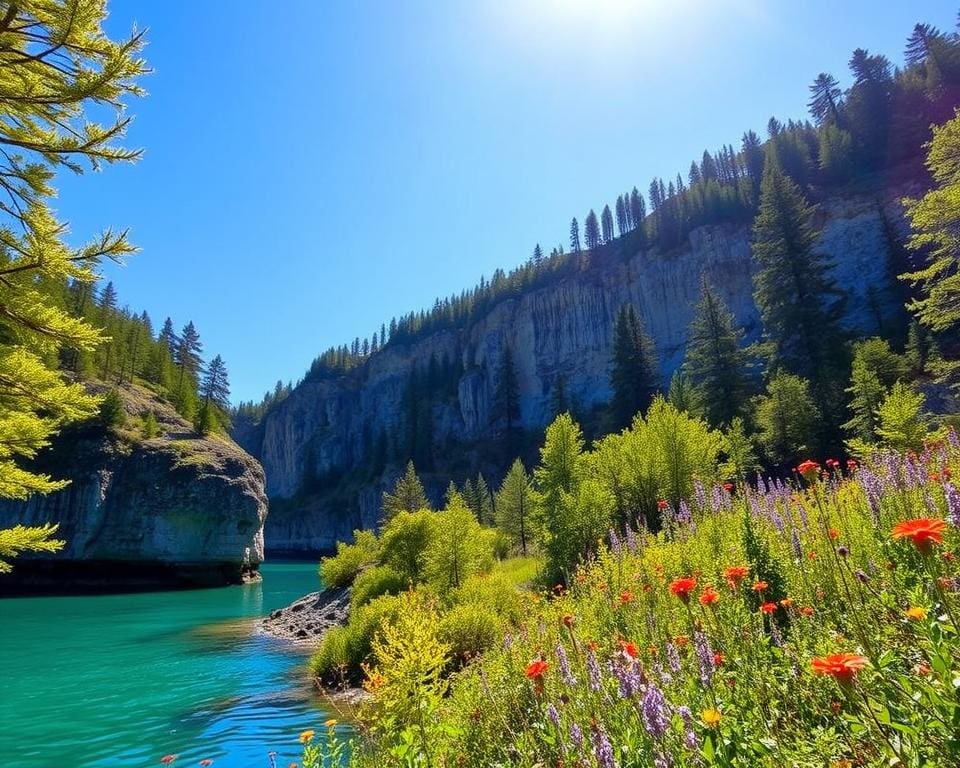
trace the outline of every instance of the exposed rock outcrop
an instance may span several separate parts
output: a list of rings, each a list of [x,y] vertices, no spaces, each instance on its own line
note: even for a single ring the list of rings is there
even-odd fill
[[[59,522],[58,536],[67,542],[60,553],[18,556],[13,573],[0,578],[0,593],[27,590],[127,589],[228,584],[255,578],[263,556],[263,526],[267,511],[263,470],[257,461],[224,436],[201,437],[165,402],[138,387],[120,389],[127,423],[116,431],[93,425],[67,431],[38,459],[38,469],[72,481],[65,489],[48,496],[36,496],[25,502],[0,502],[0,526]],[[158,417],[161,435],[145,440],[138,422],[150,410]]]
[[[372,435],[400,433],[404,423],[404,390],[413,365],[425,368],[432,357],[460,360],[463,370],[454,396],[437,399],[430,404],[434,446],[467,445],[490,437],[495,374],[505,345],[510,344],[518,373],[522,424],[537,432],[550,420],[551,391],[562,376],[568,393],[584,410],[610,399],[608,379],[614,318],[620,306],[629,302],[639,310],[657,348],[664,383],[681,362],[702,274],[706,276],[724,298],[751,342],[760,334],[760,323],[753,296],[750,230],[748,226],[706,226],[692,232],[685,246],[668,255],[628,250],[619,241],[590,254],[587,263],[544,285],[498,302],[484,315],[464,329],[439,332],[405,345],[391,343],[349,374],[334,378],[307,379],[252,429],[247,425],[237,437],[264,465],[270,499],[296,499],[267,523],[268,550],[326,550],[358,528],[375,525],[382,490],[402,467],[390,466],[380,481],[301,498],[297,495],[305,475],[334,478],[367,460]],[[867,334],[880,332],[901,319],[903,301],[891,269],[892,239],[901,239],[903,219],[899,198],[917,190],[903,188],[866,195],[840,197],[822,202],[818,208],[819,248],[834,258],[836,283],[848,293],[844,322],[848,328]],[[438,470],[452,469],[444,464],[464,452],[436,450]],[[451,474],[462,479],[477,469],[458,465]]]
[[[312,646],[319,644],[326,632],[333,628],[346,625],[349,618],[350,604],[350,588],[337,588],[331,587],[322,591],[310,593],[284,608],[273,611],[270,615],[262,620],[261,625],[266,633],[295,643]]]

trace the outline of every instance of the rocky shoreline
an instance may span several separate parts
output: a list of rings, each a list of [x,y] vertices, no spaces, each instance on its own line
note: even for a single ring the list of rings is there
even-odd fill
[[[348,587],[338,588],[330,588],[308,594],[285,607],[274,611],[261,621],[261,629],[267,634],[294,643],[302,645],[317,646],[329,630],[346,624],[349,618],[350,604],[350,591]]]

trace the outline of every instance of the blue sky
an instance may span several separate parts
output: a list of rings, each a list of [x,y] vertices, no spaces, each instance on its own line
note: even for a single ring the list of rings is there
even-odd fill
[[[149,312],[157,325],[169,314],[178,327],[193,319],[209,355],[222,354],[230,369],[234,400],[256,399],[278,379],[298,379],[323,348],[370,334],[391,318],[474,284],[481,275],[523,262],[538,241],[547,249],[566,240],[569,223],[635,185],[644,192],[652,176],[673,177],[706,149],[737,142],[747,127],[762,133],[769,116],[804,117],[808,85],[820,70],[834,73],[846,87],[849,53],[860,45],[900,63],[904,40],[917,20],[952,29],[957,8],[950,2],[722,0],[400,0],[377,2],[326,0],[164,3],[112,0],[107,28],[116,37],[136,25],[149,28],[147,97],[130,106],[136,118],[127,143],[146,149],[140,164],[60,180],[59,210],[78,242],[105,227],[128,227],[141,251],[122,268],[106,268],[126,303]]]

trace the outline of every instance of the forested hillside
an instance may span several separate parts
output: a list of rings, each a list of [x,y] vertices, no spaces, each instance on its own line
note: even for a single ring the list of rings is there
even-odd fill
[[[531,258],[511,272],[498,271],[471,290],[436,301],[434,307],[393,319],[370,336],[322,353],[296,388],[281,383],[258,404],[243,403],[235,413],[237,439],[263,461],[279,515],[268,525],[278,526],[277,545],[331,546],[332,539],[377,521],[380,489],[411,459],[424,476],[430,495],[438,497],[449,478],[496,486],[515,455],[531,459],[537,432],[559,412],[571,410],[591,439],[626,426],[657,392],[712,426],[739,434],[759,464],[774,466],[794,461],[807,450],[842,453],[850,440],[875,440],[876,410],[900,378],[925,388],[928,409],[952,410],[943,360],[957,356],[955,336],[910,319],[904,308],[916,286],[896,276],[923,264],[924,251],[908,249],[909,225],[902,200],[921,195],[932,183],[922,160],[931,125],[947,121],[960,101],[960,43],[958,37],[919,23],[908,38],[903,64],[895,67],[885,56],[857,48],[850,57],[846,89],[830,73],[819,73],[810,87],[810,120],[769,120],[764,140],[753,130],[692,162],[686,173],[646,184],[647,198],[635,187],[569,224],[569,247],[535,248]]]

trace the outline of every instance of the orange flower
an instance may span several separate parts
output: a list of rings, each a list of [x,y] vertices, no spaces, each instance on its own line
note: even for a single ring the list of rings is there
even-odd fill
[[[752,585],[752,590],[756,592],[761,593],[766,590],[769,586],[767,582],[762,580],[759,580]]]
[[[711,708],[702,711],[701,716],[702,720],[707,727],[712,728],[716,727],[720,722],[722,715],[717,709]]]
[[[631,642],[624,640],[620,640],[620,646],[623,652],[630,657],[634,659],[638,658],[639,653],[635,644]]]
[[[324,724],[326,728],[335,728],[338,723],[339,722],[335,719],[331,718],[331,719],[326,720]]]
[[[574,623],[574,618],[571,614],[567,614],[563,616],[562,621],[563,625],[569,629],[571,629]]]
[[[684,603],[688,602],[690,593],[697,587],[697,579],[694,577],[682,577],[673,580],[669,586],[669,591],[680,599]]]
[[[723,482],[723,487],[728,493],[732,493],[735,487],[733,483],[729,482],[725,482],[724,484]]]
[[[786,597],[780,601],[780,605],[786,609],[788,609],[792,606],[794,602],[792,598]]]
[[[674,638],[674,642],[677,647],[682,648],[686,647],[689,642],[688,636],[684,635],[679,635]]]
[[[905,615],[911,620],[920,621],[926,618],[928,614],[927,608],[919,607],[912,607],[905,611]]]
[[[597,641],[592,640],[587,643],[588,650],[595,651],[599,648]]]
[[[929,552],[933,543],[940,544],[943,540],[943,533],[946,528],[946,524],[943,520],[928,518],[919,518],[898,523],[892,530],[891,534],[893,539],[910,538],[916,548],[923,553]]]
[[[311,729],[301,732],[299,739],[300,743],[305,745],[311,742],[315,735],[315,731]]]
[[[776,603],[770,602],[764,602],[760,607],[760,611],[768,615],[773,614],[777,609]]]
[[[625,590],[620,593],[619,600],[621,604],[628,604],[633,598],[633,594],[629,591]]]
[[[700,605],[707,606],[716,603],[719,599],[719,594],[712,585],[707,585],[703,590],[699,598]]]
[[[931,668],[927,664],[921,663],[916,666],[916,673],[920,676],[926,676],[930,674]]]
[[[809,606],[805,606],[800,609],[801,616],[802,615],[805,617],[812,617],[815,612],[813,608]]]
[[[809,480],[815,478],[821,466],[816,462],[808,459],[797,466],[796,470],[798,474]]]
[[[713,657],[714,665],[717,667],[721,667],[725,662],[725,656],[719,652],[715,652]]]
[[[664,499],[659,499],[657,503],[657,508],[661,511],[665,511],[669,506],[668,502]]]
[[[745,566],[729,566],[724,571],[724,575],[731,589],[736,589],[742,581],[749,573],[749,567]]]
[[[550,666],[547,662],[538,659],[528,664],[525,671],[525,676],[530,679],[535,680],[541,680],[544,675]]]
[[[829,536],[831,540],[835,540],[840,536],[839,531],[835,528],[830,528],[829,531]]]
[[[869,660],[862,655],[847,653],[841,653],[822,657],[816,657],[811,660],[811,667],[815,674],[833,676],[839,683],[850,683],[857,672],[869,664]]]

